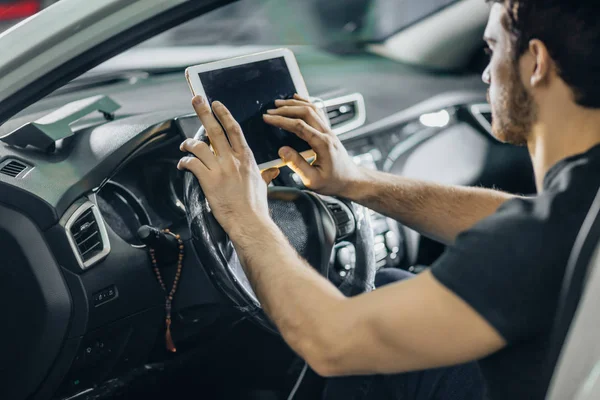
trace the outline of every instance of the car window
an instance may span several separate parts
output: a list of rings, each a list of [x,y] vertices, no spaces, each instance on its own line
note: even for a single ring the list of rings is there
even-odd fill
[[[148,46],[225,45],[326,45],[343,42],[366,42],[382,40],[434,12],[457,0],[270,0],[241,0],[210,12],[154,38],[143,45]]]

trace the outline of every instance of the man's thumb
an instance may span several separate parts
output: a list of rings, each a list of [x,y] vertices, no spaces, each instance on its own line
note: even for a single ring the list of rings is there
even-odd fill
[[[261,172],[261,175],[264,181],[268,184],[279,175],[280,171],[279,168],[270,168]]]

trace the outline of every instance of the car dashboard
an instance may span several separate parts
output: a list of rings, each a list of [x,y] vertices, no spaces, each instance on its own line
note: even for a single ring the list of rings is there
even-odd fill
[[[17,324],[30,327],[32,318],[40,316],[45,323],[22,334],[6,359],[23,359],[11,373],[19,388],[37,388],[36,398],[66,398],[147,363],[177,357],[164,351],[164,294],[152,270],[149,255],[136,233],[140,226],[149,225],[179,233],[188,249],[175,303],[173,333],[180,355],[201,346],[210,346],[224,326],[239,317],[197,262],[202,262],[202,255],[193,253],[185,212],[182,173],[175,168],[180,157],[179,144],[186,138],[194,137],[201,125],[192,113],[183,75],[165,74],[145,82],[117,82],[107,87],[57,93],[7,122],[0,130],[3,135],[74,100],[102,93],[123,106],[111,121],[95,114],[72,125],[74,135],[60,143],[52,153],[0,143],[0,240],[9,246],[4,255],[20,268],[10,278],[23,281],[21,286],[7,289],[5,295],[23,302],[5,317]],[[403,176],[451,184],[488,186],[523,194],[534,192],[533,175],[521,172],[531,168],[526,150],[505,146],[490,136],[490,112],[485,102],[485,93],[476,77],[454,77],[423,73],[382,59],[334,60],[324,68],[324,54],[298,56],[311,93],[323,99],[332,126],[356,162],[361,166]],[[402,268],[416,272],[435,261],[444,247],[384,216],[372,212],[378,268]],[[342,280],[354,263],[352,247],[342,242],[331,257],[334,279]],[[302,182],[286,167],[273,184],[302,188]],[[374,62],[372,71],[362,69],[368,62]]]

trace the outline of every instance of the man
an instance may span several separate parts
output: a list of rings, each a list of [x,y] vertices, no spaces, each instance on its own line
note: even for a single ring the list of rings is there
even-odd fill
[[[214,214],[233,241],[248,276],[265,309],[289,345],[319,374],[330,377],[336,376],[403,373],[449,366],[478,360],[490,399],[543,399],[554,366],[547,365],[549,339],[565,267],[576,236],[600,184],[600,88],[596,76],[600,66],[600,29],[597,25],[600,7],[595,1],[504,0],[493,4],[485,36],[492,58],[483,75],[493,112],[493,131],[498,140],[529,147],[539,194],[534,198],[522,198],[491,190],[442,186],[356,168],[336,136],[332,134],[306,99],[281,100],[264,118],[267,123],[289,130],[308,142],[317,154],[317,161],[311,166],[290,148],[281,148],[280,155],[310,189],[325,194],[345,197],[394,218],[415,229],[450,245],[428,272],[353,298],[346,298],[298,256],[271,219],[267,208],[266,187],[239,127],[222,104],[213,102],[212,109],[224,127],[224,133],[207,103],[197,96],[192,102],[209,135],[216,155],[203,143],[188,139],[181,148],[197,157],[182,159],[178,167],[194,172],[205,192]],[[428,371],[419,374],[419,385],[434,387],[403,398],[448,398],[457,394],[434,393],[443,384]],[[472,398],[473,391],[466,390],[455,398]],[[263,179],[274,179],[276,171],[265,171]],[[443,379],[454,379],[451,371]]]

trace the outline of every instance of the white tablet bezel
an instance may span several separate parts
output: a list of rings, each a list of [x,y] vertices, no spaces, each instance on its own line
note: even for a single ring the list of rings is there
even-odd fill
[[[233,58],[189,67],[185,71],[185,75],[193,95],[199,95],[206,99],[207,98],[204,88],[200,79],[199,74],[209,71],[222,69],[230,67],[252,63],[260,61],[283,57],[285,61],[289,71],[297,93],[301,96],[308,99],[309,97],[308,91],[295,57],[291,50],[283,48]],[[272,161],[259,164],[259,168],[263,170],[274,167],[284,166],[285,162],[278,158]],[[308,150],[300,153],[306,160],[315,157],[314,150]]]

